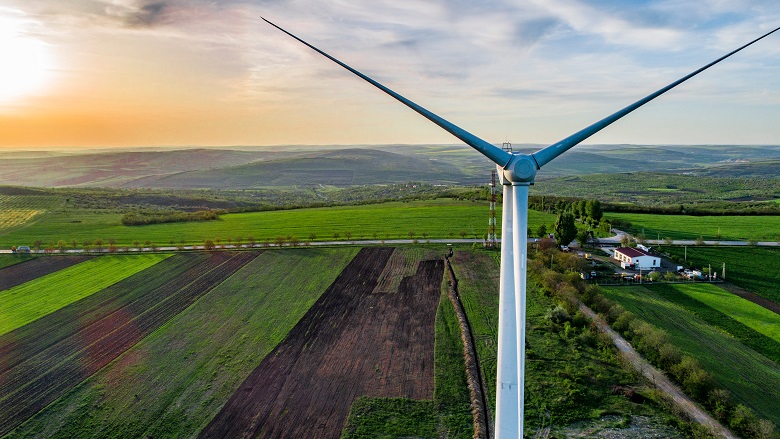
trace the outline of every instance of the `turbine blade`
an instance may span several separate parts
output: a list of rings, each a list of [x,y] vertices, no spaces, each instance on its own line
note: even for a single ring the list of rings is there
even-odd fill
[[[262,18],[266,22],[327,58],[391,96],[453,135],[481,153],[496,164],[502,167],[506,166],[511,158],[511,154],[468,132],[413,102],[365,75],[296,36],[266,19]]]
[[[558,142],[542,149],[532,155],[540,168],[571,148],[623,117],[659,96],[700,73],[751,45],[779,30],[779,27],[775,29],[725,55],[676,81],[605,118]]]

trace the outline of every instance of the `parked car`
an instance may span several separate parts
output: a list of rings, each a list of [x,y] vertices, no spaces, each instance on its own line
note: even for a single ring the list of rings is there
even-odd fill
[[[18,246],[15,250],[19,253],[30,253],[31,251],[30,247],[28,246]]]

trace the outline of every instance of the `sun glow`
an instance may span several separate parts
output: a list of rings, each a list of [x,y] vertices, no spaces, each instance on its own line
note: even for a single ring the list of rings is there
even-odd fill
[[[0,67],[0,106],[17,102],[24,97],[42,90],[49,78],[51,62],[48,48],[45,43],[28,34],[28,29],[33,23],[18,12],[0,8]]]

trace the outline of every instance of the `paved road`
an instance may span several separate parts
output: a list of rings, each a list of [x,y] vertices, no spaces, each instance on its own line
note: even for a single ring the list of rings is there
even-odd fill
[[[360,240],[338,241],[322,241],[312,242],[306,245],[311,246],[354,245],[390,245],[420,243],[453,244],[464,244],[483,243],[482,239],[401,239],[397,240]],[[615,236],[597,239],[600,244],[612,245],[619,244],[626,233],[615,229]],[[746,241],[703,241],[707,245],[736,246],[747,246],[752,244]],[[162,246],[154,249],[158,251],[201,250],[203,246]],[[672,240],[673,245],[696,245],[696,241],[690,240]],[[769,246],[780,247],[780,242],[766,241],[755,243],[759,246]],[[662,240],[646,240],[646,244],[653,245],[668,244]],[[70,254],[84,252],[80,249],[69,249],[64,252]],[[237,249],[237,245],[221,245],[220,249]],[[12,253],[10,249],[0,249],[0,254],[7,254]],[[538,242],[537,238],[528,238],[529,243]],[[255,248],[263,248],[266,244],[255,244]],[[139,251],[152,251],[152,248],[143,248]],[[249,248],[249,244],[242,244],[240,248]],[[138,252],[137,248],[131,248],[128,252]],[[272,242],[269,247],[277,247]],[[44,253],[42,249],[36,253]],[[120,253],[126,253],[123,249]],[[108,252],[104,248],[103,252]]]

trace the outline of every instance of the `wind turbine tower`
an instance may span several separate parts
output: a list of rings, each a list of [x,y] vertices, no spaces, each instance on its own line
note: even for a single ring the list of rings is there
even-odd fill
[[[523,154],[504,150],[478,137],[431,112],[278,26],[263,18],[266,22],[344,68],[402,103],[472,147],[494,163],[503,189],[503,200],[501,245],[498,352],[495,431],[497,439],[519,438],[523,436],[525,348],[528,195],[529,188],[534,182],[537,171],[554,159],[611,124],[659,96],[738,52],[779,30],[778,27],[622,109],[563,139],[532,154]]]

